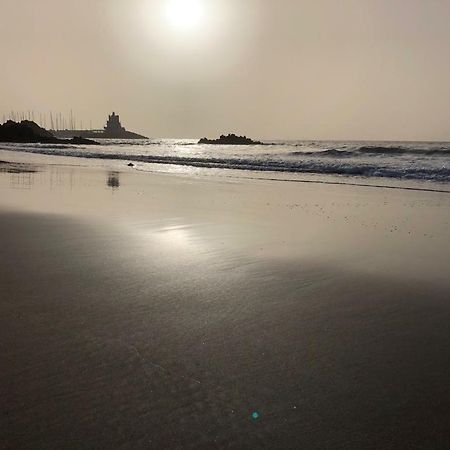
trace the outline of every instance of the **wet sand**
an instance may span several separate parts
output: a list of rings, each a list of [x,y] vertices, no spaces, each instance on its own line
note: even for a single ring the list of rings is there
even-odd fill
[[[445,449],[449,438],[450,313],[449,244],[450,198],[449,194],[245,180],[139,173],[126,169],[84,169],[43,163],[35,171],[0,171],[0,405],[0,448],[23,449],[162,448]]]

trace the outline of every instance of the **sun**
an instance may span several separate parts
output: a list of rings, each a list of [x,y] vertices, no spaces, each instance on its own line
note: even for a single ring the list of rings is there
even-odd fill
[[[201,0],[166,0],[168,1],[166,9],[166,16],[169,23],[172,27],[178,30],[189,30],[195,28],[201,24],[204,16],[204,9]]]

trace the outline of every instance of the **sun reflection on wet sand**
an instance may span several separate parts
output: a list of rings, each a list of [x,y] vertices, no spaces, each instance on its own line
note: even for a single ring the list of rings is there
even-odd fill
[[[106,220],[109,225],[127,227],[146,242],[159,242],[160,248],[192,257],[220,261],[232,261],[238,253],[256,259],[272,258],[281,261],[314,259],[355,270],[374,272],[385,271],[388,266],[396,273],[416,277],[440,277],[447,257],[446,249],[450,219],[448,194],[335,186],[275,182],[260,180],[197,178],[164,174],[137,173],[125,167],[121,171],[108,168],[87,169],[57,165],[40,165],[34,172],[20,173],[0,172],[0,188],[9,194],[1,198],[3,207],[94,218],[99,221]]]

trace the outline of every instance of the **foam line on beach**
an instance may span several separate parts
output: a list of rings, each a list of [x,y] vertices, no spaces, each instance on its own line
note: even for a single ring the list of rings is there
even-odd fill
[[[35,153],[53,156],[60,156],[107,160],[118,160],[145,163],[160,164],[219,169],[230,169],[267,172],[303,173],[325,175],[339,175],[372,178],[380,178],[403,180],[420,180],[438,182],[450,182],[450,170],[445,163],[436,167],[403,165],[397,166],[388,165],[377,162],[365,162],[343,161],[340,157],[334,160],[314,159],[307,158],[301,160],[267,159],[244,157],[228,157],[161,155],[150,155],[121,153],[93,152],[81,147],[77,149],[60,149],[40,147],[16,146],[2,146],[0,149],[22,152]]]
[[[348,186],[365,187],[383,189],[388,189],[425,192],[439,193],[450,194],[450,190],[414,187],[406,186],[394,186],[375,184],[333,181],[319,180],[304,180],[300,179],[278,178],[250,176],[226,175],[222,175],[214,174],[214,177],[223,178],[249,180],[274,181],[279,182],[304,183],[311,184],[315,184]],[[154,170],[144,170],[136,167],[135,170],[139,172],[160,174],[165,172]],[[200,174],[196,176],[210,177],[210,175]],[[180,176],[184,174],[176,174]]]

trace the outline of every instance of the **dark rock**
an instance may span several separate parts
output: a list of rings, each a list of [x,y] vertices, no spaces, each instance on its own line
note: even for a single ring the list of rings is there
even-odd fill
[[[75,137],[70,140],[56,138],[52,133],[41,127],[32,121],[24,120],[19,123],[9,120],[2,125],[0,123],[0,142],[23,143],[63,144],[86,145],[101,145],[94,141],[80,137]]]
[[[89,139],[84,138],[80,136],[76,136],[78,137],[74,137],[70,140],[68,142],[75,145],[99,145],[101,144],[97,142]]]
[[[134,167],[134,164],[133,163],[129,163],[128,166],[130,167]]]
[[[57,143],[60,141],[49,132],[43,128],[39,127],[35,122],[26,120],[19,123],[9,120],[0,126],[0,141],[3,142],[32,143]]]
[[[259,141],[255,141],[245,136],[238,136],[234,134],[228,134],[228,136],[222,135],[217,139],[213,139],[203,138],[199,140],[198,144],[222,145],[263,145],[263,143]]]

